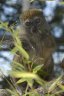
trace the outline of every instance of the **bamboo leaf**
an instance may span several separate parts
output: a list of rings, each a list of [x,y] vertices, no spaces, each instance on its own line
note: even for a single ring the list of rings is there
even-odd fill
[[[33,70],[33,73],[37,73],[43,66],[44,65],[40,65],[36,66]]]
[[[18,84],[22,83],[26,81],[26,79],[22,78],[23,79],[19,79],[16,83]]]
[[[57,84],[63,91],[64,89],[64,85],[63,85],[59,82]]]
[[[19,51],[22,55],[22,56],[28,60],[29,60],[29,56],[28,53],[23,49],[25,48],[23,48],[17,44],[15,44]]]
[[[62,76],[59,77],[59,78],[55,80],[53,84],[49,87],[48,91],[49,93],[55,89],[57,84],[59,81],[59,79],[60,81]]]

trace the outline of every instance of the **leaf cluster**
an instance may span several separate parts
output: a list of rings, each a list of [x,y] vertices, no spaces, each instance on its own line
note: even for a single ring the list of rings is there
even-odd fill
[[[62,96],[60,95],[63,91],[64,93],[64,85],[61,84],[63,83],[61,83],[63,75],[58,78],[53,80],[49,82],[47,82],[40,78],[37,74],[37,72],[44,66],[42,65],[38,65],[33,68],[32,65],[33,67],[33,62],[31,61],[30,60],[29,54],[26,52],[22,45],[22,43],[19,38],[18,30],[14,30],[14,26],[8,27],[8,24],[6,23],[2,23],[1,21],[0,26],[0,28],[3,28],[4,27],[7,32],[10,32],[13,38],[13,41],[15,46],[11,51],[11,53],[17,54],[16,53],[18,50],[19,52],[22,56],[21,60],[22,58],[24,63],[25,64],[21,64],[15,61],[12,62],[13,67],[10,73],[10,77],[13,78],[19,79],[15,82],[15,84],[8,82],[11,88],[12,89],[4,89],[12,96]],[[20,85],[24,82],[28,82],[27,83],[25,90],[24,89],[22,93],[22,90],[21,92],[19,91],[21,90],[16,87]],[[40,88],[36,88],[35,90],[34,86],[34,81],[35,81],[39,84]],[[28,66],[28,70],[27,71],[26,66]]]

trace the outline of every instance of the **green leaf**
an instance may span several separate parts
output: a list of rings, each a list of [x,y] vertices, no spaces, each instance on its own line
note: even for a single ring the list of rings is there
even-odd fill
[[[0,28],[8,28],[8,22],[2,23],[4,22],[0,21]]]
[[[22,83],[26,81],[26,79],[22,78],[23,79],[19,79],[16,83],[18,84]]]
[[[7,89],[8,92],[13,96],[19,96],[19,95],[16,90]]]
[[[7,90],[10,94],[14,94],[14,91],[10,90],[12,89],[7,89]]]
[[[15,67],[14,66],[24,69],[24,68],[23,64],[19,63],[15,61],[11,62],[14,64],[11,66]]]
[[[23,49],[25,48],[23,48],[17,44],[14,45],[18,48],[18,50],[22,55],[25,59],[29,60],[29,56],[28,53]]]
[[[33,73],[37,73],[43,66],[44,65],[40,65],[36,66],[33,70]]]
[[[39,94],[36,90],[33,90],[27,94],[29,94],[29,96],[41,96],[43,94]]]
[[[39,77],[37,75],[29,72],[21,72],[17,71],[13,71],[9,74],[11,74],[11,76],[18,78],[28,78],[37,79]]]
[[[44,94],[42,94],[40,95],[36,90],[34,94],[36,95],[34,96],[40,96]]]
[[[29,78],[21,78],[23,79],[19,79],[16,83],[18,84],[22,83],[26,81],[31,88],[32,88],[33,84],[33,80]]]
[[[59,77],[59,78],[55,80],[53,84],[49,87],[48,92],[49,93],[55,89],[57,85],[57,84],[59,81],[60,79],[61,81],[62,76]]]
[[[28,84],[32,89],[33,84],[33,80],[29,78],[26,80]]]
[[[62,88],[60,89],[64,90],[64,85],[62,85],[59,81],[57,84],[59,88]]]
[[[18,50],[15,46],[11,51],[11,53],[16,53]]]

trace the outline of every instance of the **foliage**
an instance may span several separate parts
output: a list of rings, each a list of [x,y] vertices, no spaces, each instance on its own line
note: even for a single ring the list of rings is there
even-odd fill
[[[35,68],[32,67],[33,63],[34,62],[30,61],[30,59],[29,55],[25,50],[22,45],[22,43],[19,38],[18,30],[14,30],[14,26],[8,27],[8,24],[6,23],[2,23],[1,21],[0,26],[0,28],[5,28],[6,31],[11,33],[12,37],[13,37],[13,41],[15,46],[11,51],[11,53],[15,53],[15,55],[18,50],[21,55],[22,53],[22,57],[24,64],[21,64],[15,61],[12,62],[12,71],[10,73],[10,77],[13,79],[13,78],[17,78],[18,79],[15,83],[14,80],[12,80],[12,83],[8,82],[11,88],[12,89],[4,89],[12,96],[60,96],[60,93],[64,92],[64,85],[62,85],[61,81],[63,76],[60,76],[60,77],[49,82],[45,81],[38,76],[37,73],[41,68],[42,66],[43,68],[43,65],[39,65],[35,66]],[[24,82],[28,82],[27,83],[25,90],[24,89],[22,93],[22,90],[20,93],[21,88],[18,86],[20,85]],[[38,89],[39,88],[35,89],[34,86],[34,81],[35,81],[39,84],[40,88]],[[26,67],[26,66],[28,66],[28,71]],[[39,90],[41,87],[41,93]],[[19,87],[20,89],[17,88]]]

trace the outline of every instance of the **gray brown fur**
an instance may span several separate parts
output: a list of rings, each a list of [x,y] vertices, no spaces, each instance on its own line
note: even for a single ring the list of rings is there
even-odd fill
[[[29,53],[30,59],[33,63],[35,60],[35,64],[44,64],[44,66],[41,71],[41,75],[40,73],[38,74],[42,76],[40,77],[44,77],[45,74],[43,74],[43,71],[42,71],[44,67],[45,72],[48,72],[50,75],[53,69],[53,65],[54,66],[52,63],[53,60],[52,59],[51,55],[52,53],[55,49],[55,42],[53,36],[51,34],[51,30],[49,25],[46,21],[44,16],[41,10],[35,9],[31,9],[29,10],[28,10],[22,13],[22,15],[20,17],[21,24],[20,27],[20,40],[22,41],[24,49]],[[18,56],[16,56],[15,55],[14,60],[20,62],[18,63],[22,63],[22,60],[20,59],[22,56],[18,54]],[[41,21],[36,21],[36,19],[37,18]],[[28,22],[28,23],[25,22],[29,21]],[[28,24],[27,26],[25,25]]]

